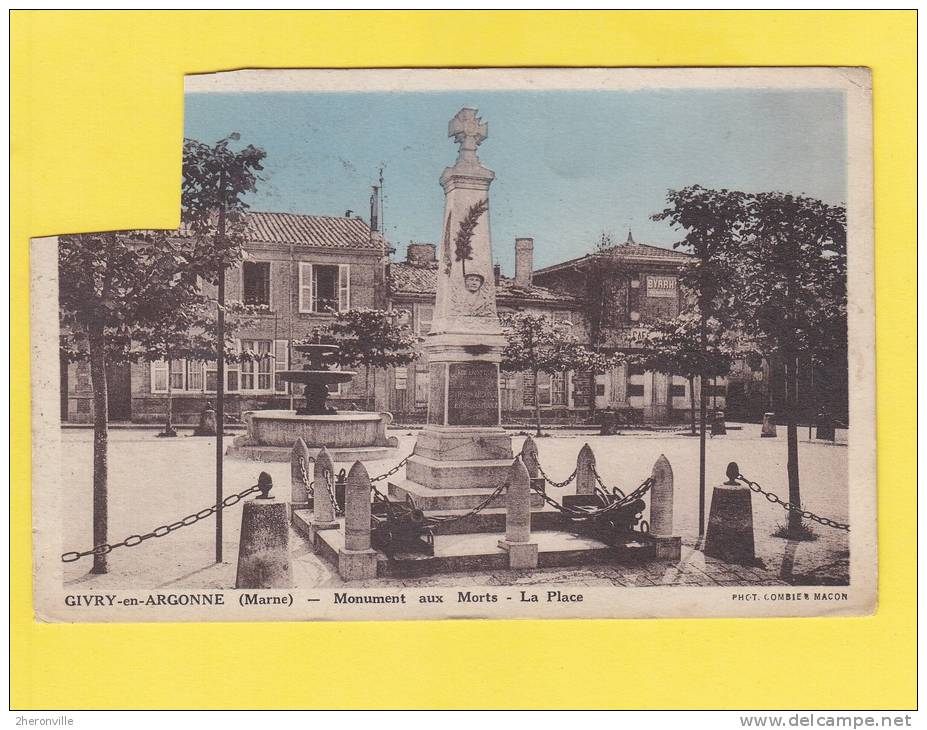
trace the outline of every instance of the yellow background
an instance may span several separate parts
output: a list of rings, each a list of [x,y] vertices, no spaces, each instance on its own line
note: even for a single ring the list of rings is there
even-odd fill
[[[14,708],[516,707],[735,708],[909,708],[915,705],[915,353],[915,13],[911,11],[563,12],[75,12],[19,11],[12,14],[12,448],[12,704]],[[104,229],[174,227],[178,222],[184,73],[250,67],[494,66],[870,65],[874,82],[880,578],[880,605],[875,617],[828,619],[451,622],[133,625],[44,625],[33,623],[31,601],[27,239],[33,236]]]

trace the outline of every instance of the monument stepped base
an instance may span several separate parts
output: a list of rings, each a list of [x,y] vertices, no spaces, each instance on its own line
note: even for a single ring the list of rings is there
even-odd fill
[[[409,552],[399,552],[388,558],[384,553],[377,551],[376,564],[376,578],[399,578],[472,571],[505,570],[509,568],[509,554],[499,547],[500,533],[495,531],[462,534],[439,534],[435,536],[433,556]],[[610,546],[592,538],[560,530],[539,530],[531,534],[531,542],[538,544],[538,568],[565,567],[607,563],[624,564],[649,561],[656,557],[653,542],[632,534],[622,543]],[[321,556],[337,566],[339,552],[344,546],[343,518],[338,529],[315,532],[313,549]],[[312,513],[295,509],[292,515],[292,524],[297,533],[309,539],[308,523]]]
[[[477,507],[495,490],[491,487],[481,488],[456,488],[434,489],[408,479],[402,479],[388,484],[388,495],[391,499],[405,500],[407,495],[411,495],[417,507],[427,512],[461,510],[467,510]],[[540,508],[544,506],[543,497],[539,494],[531,494],[531,508]],[[488,506],[505,507],[505,494],[504,489]],[[512,469],[509,464],[506,469]]]

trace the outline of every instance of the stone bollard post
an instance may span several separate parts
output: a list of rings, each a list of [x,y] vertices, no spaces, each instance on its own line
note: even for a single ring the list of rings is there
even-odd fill
[[[757,565],[755,553],[752,505],[752,491],[746,486],[736,481],[736,476],[740,473],[738,466],[734,461],[727,466],[727,481],[713,490],[704,550],[704,554],[727,562],[748,565]]]
[[[726,435],[726,430],[725,415],[724,411],[718,410],[713,414],[711,422],[711,433],[712,437],[722,435]]]
[[[310,479],[311,455],[302,437],[296,439],[291,454],[291,509],[309,509],[309,499],[308,488],[303,477]]]
[[[538,449],[536,443],[532,437],[528,434],[523,444],[521,452],[521,457],[526,468],[530,479],[538,478],[539,474],[539,468]]]
[[[207,403],[200,415],[198,425],[194,431],[194,436],[217,436],[216,415],[211,403]]]
[[[654,539],[656,547],[656,558],[677,561],[681,558],[681,537],[674,535],[674,478],[671,465],[665,455],[661,454],[654,464],[651,477],[654,483],[650,491],[651,496],[650,513],[650,535]]]
[[[545,490],[545,482],[544,478],[540,476],[540,470],[537,444],[529,434],[523,444],[521,452],[521,457],[528,472],[532,488],[543,493]]]
[[[580,451],[577,458],[576,471],[576,495],[586,495],[593,494],[596,485],[595,472],[596,459],[592,450],[587,442]]]
[[[761,437],[767,438],[770,437],[776,437],[777,435],[775,419],[775,414],[771,412],[764,413],[761,433]]]
[[[520,455],[513,463],[506,493],[506,528],[505,539],[499,541],[498,546],[509,553],[509,567],[513,569],[525,569],[538,567],[538,543],[531,543],[530,475]]]
[[[261,495],[253,500],[245,502],[243,506],[236,583],[237,589],[276,588],[290,588],[292,583],[289,556],[289,528],[286,502],[276,502],[269,494],[272,484],[270,475],[262,471],[257,484],[263,489]]]
[[[334,506],[328,484],[334,484],[334,465],[327,449],[323,446],[316,458],[313,471],[314,492],[313,515],[309,522],[310,544],[315,548],[317,540],[317,533],[324,530],[337,529],[339,525],[335,518]]]
[[[347,477],[345,492],[345,522],[344,545],[338,552],[338,571],[343,580],[358,580],[371,579],[377,577],[377,552],[371,548],[371,483],[366,467],[358,460],[352,467]]]

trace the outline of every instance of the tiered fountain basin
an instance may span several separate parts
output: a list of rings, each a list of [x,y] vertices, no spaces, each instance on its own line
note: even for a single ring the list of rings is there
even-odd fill
[[[386,434],[387,427],[392,421],[392,414],[385,412],[343,411],[322,415],[299,415],[291,410],[265,410],[248,412],[243,415],[247,430],[245,434],[237,437],[226,453],[231,456],[261,461],[289,462],[294,443],[301,437],[313,455],[325,445],[335,462],[365,461],[390,458],[395,452],[399,440]]]
[[[327,385],[351,381],[355,372],[328,369],[328,364],[338,352],[338,346],[318,343],[294,344],[294,350],[307,356],[309,362],[300,370],[279,371],[276,375],[289,382],[304,385],[305,404],[295,410],[266,410],[247,412],[243,416],[247,429],[245,434],[236,438],[227,451],[227,455],[261,461],[289,461],[294,443],[301,438],[314,456],[324,445],[335,461],[364,461],[391,458],[399,440],[386,435],[386,429],[392,420],[391,414],[384,412],[338,411],[327,404]]]

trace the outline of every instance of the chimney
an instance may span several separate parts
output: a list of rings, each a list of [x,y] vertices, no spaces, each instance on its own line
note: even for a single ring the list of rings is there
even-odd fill
[[[515,243],[515,272],[514,283],[517,288],[524,289],[530,288],[533,276],[533,238],[516,238]]]
[[[407,263],[422,266],[426,266],[436,261],[436,247],[434,243],[416,243],[410,242],[407,247]]]
[[[495,263],[493,267],[494,279],[495,284],[498,286],[500,282],[501,278],[501,266],[499,263]]]

